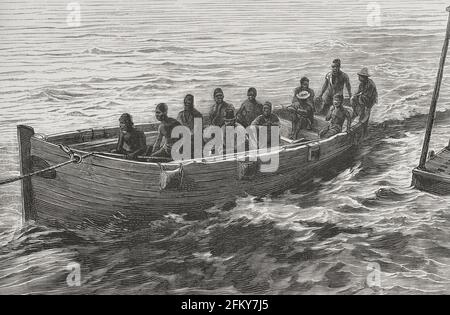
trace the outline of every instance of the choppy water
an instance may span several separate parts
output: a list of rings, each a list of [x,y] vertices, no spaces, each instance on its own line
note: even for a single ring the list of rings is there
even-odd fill
[[[205,112],[212,102],[212,89],[222,85],[228,100],[238,106],[250,86],[257,86],[261,99],[280,104],[288,103],[300,75],[309,75],[313,87],[318,91],[332,59],[339,56],[343,61],[343,70],[352,75],[354,90],[357,83],[354,73],[364,65],[371,69],[380,92],[380,103],[374,111],[370,137],[352,161],[347,161],[320,178],[308,190],[296,189],[256,204],[251,198],[239,199],[237,207],[225,213],[212,209],[202,215],[167,215],[138,231],[125,222],[113,223],[102,232],[83,231],[73,232],[29,225],[21,230],[18,184],[0,187],[0,293],[172,293],[375,294],[416,293],[423,294],[450,293],[450,225],[449,198],[432,196],[410,188],[411,170],[418,162],[425,123],[446,25],[445,1],[376,1],[381,10],[381,25],[370,26],[367,22],[367,1],[246,1],[190,0],[168,1],[81,1],[81,27],[69,27],[66,22],[68,1],[7,0],[0,3],[0,164],[1,178],[18,174],[15,126],[20,123],[34,126],[37,132],[48,133],[98,126],[115,125],[118,115],[125,111],[132,113],[137,123],[153,121],[153,105],[161,101],[169,102],[172,115],[181,109],[183,95],[188,92],[195,93],[197,106]],[[438,149],[448,142],[450,115],[449,80],[445,79],[432,148]],[[66,267],[73,262],[81,264],[82,287],[68,288]],[[381,267],[381,288],[371,287],[372,266]]]

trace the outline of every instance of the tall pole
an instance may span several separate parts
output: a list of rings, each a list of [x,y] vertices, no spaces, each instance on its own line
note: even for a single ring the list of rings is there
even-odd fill
[[[447,27],[446,35],[440,61],[435,87],[429,112],[426,131],[420,161],[418,168],[421,169],[425,169],[425,166],[429,149],[429,145],[431,137],[432,130],[434,123],[435,119],[437,102],[439,98],[440,89],[443,77],[444,68],[448,50],[450,35],[450,7],[447,7],[446,11],[449,12],[449,17]]]

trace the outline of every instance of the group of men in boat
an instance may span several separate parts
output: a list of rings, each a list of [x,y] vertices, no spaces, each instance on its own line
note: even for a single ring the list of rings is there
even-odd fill
[[[185,126],[194,132],[194,121],[199,118],[207,125],[217,126],[223,129],[230,126],[234,127],[265,126],[269,128],[275,126],[280,127],[280,120],[272,111],[272,104],[268,101],[263,104],[257,100],[257,90],[252,87],[247,91],[247,99],[236,112],[234,105],[226,102],[222,88],[215,89],[213,94],[214,102],[208,116],[204,117],[194,106],[194,95],[188,94],[184,99],[184,110],[179,113],[177,119],[168,116],[168,105],[162,102],[156,106],[155,115],[160,124],[157,139],[153,146],[147,147],[145,135],[134,127],[131,115],[124,113],[119,120],[121,130],[117,146],[113,153],[124,154],[130,159],[134,159],[141,154],[155,158],[170,159],[172,147],[179,138],[173,138],[172,131],[176,126]],[[319,131],[320,138],[328,138],[342,132],[345,121],[347,121],[347,131],[350,131],[352,121],[359,116],[360,122],[369,119],[371,110],[378,100],[378,93],[375,83],[371,80],[368,69],[364,68],[357,73],[360,84],[356,94],[352,95],[350,80],[348,75],[341,70],[341,59],[336,59],[332,62],[331,71],[326,76],[321,92],[317,98],[309,85],[310,81],[307,77],[301,78],[299,87],[295,88],[291,106],[286,107],[292,122],[291,140],[301,139],[303,132],[313,130],[315,122],[314,115],[319,114],[325,116],[328,125]],[[344,106],[344,87],[347,92],[351,108]]]

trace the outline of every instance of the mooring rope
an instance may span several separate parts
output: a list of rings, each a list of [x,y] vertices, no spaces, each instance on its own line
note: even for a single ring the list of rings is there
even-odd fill
[[[8,184],[22,180],[28,178],[63,167],[70,164],[81,164],[85,159],[91,157],[97,153],[90,153],[83,156],[76,154],[67,146],[59,145],[62,150],[69,155],[69,160],[65,162],[34,172],[19,176],[8,178],[0,181],[0,186]]]

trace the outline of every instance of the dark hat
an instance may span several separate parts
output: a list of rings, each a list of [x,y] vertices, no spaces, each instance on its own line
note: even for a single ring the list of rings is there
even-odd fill
[[[219,94],[220,94],[224,95],[223,90],[220,88],[216,88],[214,91],[213,96],[215,97]]]
[[[235,119],[235,115],[234,110],[235,109],[229,108],[225,110],[225,116],[224,120],[226,121],[230,121]]]
[[[267,106],[271,108],[272,110],[272,103],[268,101],[266,101],[263,105],[263,107],[266,107]]]
[[[248,89],[247,95],[253,94],[253,95],[257,96],[257,92],[256,88],[252,87]]]
[[[339,93],[337,95],[336,93],[333,97],[333,99],[336,99],[340,101],[341,102],[343,102],[344,98],[344,95]]]
[[[159,103],[156,107],[156,109],[161,111],[165,113],[169,112],[168,111],[168,105],[165,103]]]

